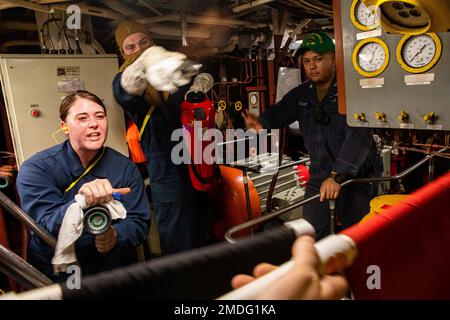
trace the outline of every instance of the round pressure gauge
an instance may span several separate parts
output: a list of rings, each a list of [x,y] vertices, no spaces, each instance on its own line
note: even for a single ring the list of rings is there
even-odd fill
[[[375,7],[373,5],[369,8],[360,0],[354,0],[351,6],[350,16],[352,22],[357,28],[361,30],[368,31],[374,29],[378,26],[376,15]]]
[[[360,42],[355,48],[353,52],[352,58],[354,67],[358,73],[366,77],[374,77],[382,73],[386,68],[388,64],[389,60],[389,50],[387,46],[383,41],[378,38],[368,38]]]
[[[434,33],[425,34],[413,36],[407,35],[402,38],[397,47],[396,55],[399,63],[403,69],[411,73],[422,73],[432,68],[438,61],[442,52],[442,46],[440,38]]]
[[[250,104],[252,105],[256,105],[258,102],[258,98],[255,94],[251,94],[253,95],[250,95]]]

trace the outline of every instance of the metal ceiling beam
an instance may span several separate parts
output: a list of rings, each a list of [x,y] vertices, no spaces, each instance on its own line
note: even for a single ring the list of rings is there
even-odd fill
[[[238,13],[261,6],[269,3],[274,2],[274,0],[255,0],[257,1],[252,1],[238,6],[233,8],[232,10],[234,13]]]
[[[61,2],[69,2],[67,1],[44,1],[49,4],[44,5],[23,0],[0,0],[0,10],[15,7],[21,7],[29,9],[35,11],[46,13],[53,13],[55,10],[66,11],[68,7],[73,4],[67,3],[62,5]],[[116,11],[104,8],[78,3],[76,5],[79,7],[82,14],[101,17],[109,19],[117,20],[121,20],[125,19],[125,16]]]
[[[121,20],[125,19],[125,16],[113,10],[112,10],[105,8],[87,5],[85,4],[76,4],[80,9],[81,14],[85,14],[87,15],[101,17],[109,19],[117,20]],[[50,8],[57,10],[66,11],[68,6],[72,4],[53,4]],[[16,1],[18,0],[13,0]]]
[[[170,26],[152,25],[147,29],[152,33],[168,36],[174,36],[179,38],[182,35],[181,28],[177,27]],[[200,30],[196,29],[198,30],[186,30],[186,36],[189,38],[205,39],[209,39],[211,35],[208,29],[204,29]]]
[[[235,26],[244,26],[263,27],[267,24],[259,23],[252,23],[245,21],[227,18],[220,17],[216,17],[200,16],[187,15],[185,20],[189,23],[212,25]],[[136,20],[139,22],[145,24],[153,24],[161,22],[181,22],[181,15],[177,14],[170,14],[168,15],[157,16]]]
[[[73,1],[71,0],[37,0],[32,2],[35,4],[41,5],[44,4],[57,3]],[[16,4],[11,3],[11,1],[7,2],[6,0],[2,0],[1,2],[0,0],[0,10],[1,10],[17,7],[19,6]],[[24,1],[27,2],[29,1]]]
[[[142,19],[146,17],[139,12],[131,8],[119,0],[100,0],[101,4],[102,3],[111,9],[116,12],[119,12],[124,16],[128,18],[133,18],[134,20],[138,19]]]
[[[4,3],[11,5],[11,7],[21,7],[40,12],[47,13],[51,13],[54,11],[46,5],[42,5],[22,0],[3,0],[3,4]]]

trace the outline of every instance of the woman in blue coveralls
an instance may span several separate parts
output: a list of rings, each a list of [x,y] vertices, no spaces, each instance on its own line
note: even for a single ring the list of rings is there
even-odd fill
[[[335,77],[335,47],[332,39],[322,32],[316,32],[306,35],[298,51],[302,56],[302,62],[306,75],[309,80],[301,84],[286,94],[281,101],[265,112],[259,120],[251,116],[245,118],[247,126],[258,130],[263,126],[267,128],[280,128],[298,120],[300,124],[305,145],[311,159],[310,178],[306,188],[305,199],[320,193],[320,201],[311,202],[304,206],[304,218],[312,224],[316,230],[316,239],[321,239],[330,233],[330,225],[328,201],[336,199],[336,208],[337,214],[344,228],[360,221],[363,216],[369,212],[369,202],[376,194],[376,185],[368,184],[350,185],[341,191],[341,183],[347,179],[354,177],[367,177],[380,175],[381,169],[381,160],[377,152],[373,137],[372,129],[349,127],[346,122],[346,116],[338,113],[337,96],[337,87]]]
[[[155,88],[147,82],[145,66],[146,60],[152,60],[152,65],[159,63],[168,57],[171,63],[181,61],[184,56],[178,53],[166,51],[162,48],[155,46],[144,25],[131,21],[123,21],[118,27],[115,34],[116,42],[125,61],[113,82],[113,91],[115,98],[142,132],[141,141],[142,148],[147,158],[147,168],[149,176],[152,197],[155,205],[162,250],[165,255],[191,249],[205,243],[207,236],[207,216],[201,212],[199,204],[195,200],[198,195],[192,187],[186,165],[174,165],[171,159],[171,152],[172,148],[171,135],[174,129],[181,128],[180,119],[180,105],[189,86],[179,86],[180,81],[172,85],[173,78],[169,71],[154,76],[161,79],[161,86],[167,89]],[[182,79],[183,84],[188,84],[189,80]],[[155,50],[152,54],[148,49]]]
[[[137,262],[136,247],[146,239],[150,222],[150,210],[148,200],[144,191],[144,185],[137,167],[127,158],[113,149],[104,146],[108,130],[106,109],[102,101],[95,95],[86,91],[79,91],[64,98],[60,107],[61,129],[69,137],[66,141],[36,154],[23,163],[18,173],[17,187],[23,209],[42,227],[57,237],[64,216],[68,208],[73,203],[75,194],[84,194],[88,206],[105,203],[111,200],[113,192],[125,193],[121,200],[127,212],[126,218],[112,225],[109,230],[99,236],[84,232],[75,244],[77,258],[83,274],[91,274]],[[28,261],[52,280],[62,280],[69,275],[54,276],[51,261],[55,251],[32,232],[28,247]]]

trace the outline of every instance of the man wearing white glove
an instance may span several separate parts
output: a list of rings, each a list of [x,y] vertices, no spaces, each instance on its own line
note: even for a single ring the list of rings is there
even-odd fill
[[[173,144],[171,136],[173,130],[181,127],[179,107],[187,90],[192,77],[198,70],[199,65],[193,65],[188,62],[184,54],[168,51],[161,47],[155,46],[144,25],[131,21],[123,21],[116,30],[116,42],[125,61],[113,82],[113,90],[116,101],[124,108],[128,115],[141,131],[140,143],[147,158],[147,170],[149,175],[152,197],[155,205],[157,221],[163,254],[168,254],[191,249],[203,243],[207,233],[204,226],[201,233],[198,225],[206,225],[197,218],[206,219],[206,212],[200,215],[195,200],[196,194],[190,182],[188,171],[186,165],[175,165],[171,159],[171,151]]]

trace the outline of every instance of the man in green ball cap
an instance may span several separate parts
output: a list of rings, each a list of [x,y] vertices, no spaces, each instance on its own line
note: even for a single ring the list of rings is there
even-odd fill
[[[376,186],[367,184],[361,185],[352,185],[341,190],[341,183],[348,179],[380,175],[381,169],[381,160],[378,154],[373,138],[372,130],[365,128],[359,128],[349,127],[346,122],[346,116],[338,113],[336,74],[335,46],[333,41],[325,32],[319,31],[306,34],[303,41],[296,54],[301,57],[301,61],[307,80],[286,94],[281,101],[269,109],[258,119],[250,115],[245,115],[246,127],[258,130],[262,128],[281,128],[290,124],[295,121],[299,121],[305,146],[309,153],[311,163],[310,170],[310,179],[307,184],[305,194],[305,199],[320,193],[320,201],[312,201],[304,206],[304,218],[313,225],[316,231],[316,238],[320,239],[328,235],[331,231],[330,225],[329,202],[323,200],[336,201],[336,210],[338,218],[344,229],[360,221],[363,216],[369,212],[369,203],[372,197],[376,196]]]

